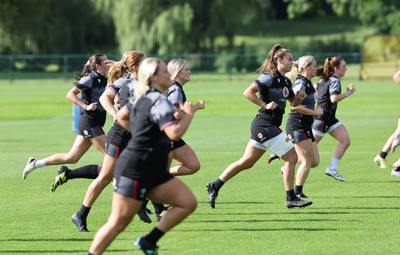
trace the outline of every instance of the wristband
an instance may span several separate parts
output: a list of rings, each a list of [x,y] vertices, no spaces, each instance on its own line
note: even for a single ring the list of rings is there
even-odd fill
[[[346,93],[347,98],[348,97],[352,94],[348,91]]]

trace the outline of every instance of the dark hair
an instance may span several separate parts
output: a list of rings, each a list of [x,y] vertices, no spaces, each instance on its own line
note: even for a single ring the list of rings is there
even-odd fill
[[[291,52],[290,50],[286,49],[281,45],[279,44],[275,44],[269,52],[266,58],[261,66],[258,70],[260,73],[270,72],[270,73],[274,74],[278,72],[277,66],[277,62],[278,58],[283,58],[286,53]]]
[[[101,61],[102,61],[101,57],[103,57],[106,55],[97,53],[93,55],[92,55],[85,64],[81,72],[75,72],[75,79],[78,81],[84,76],[90,73],[91,72],[96,70],[96,64],[101,65]]]
[[[324,63],[323,67],[318,69],[317,72],[316,76],[318,76],[325,80],[326,80],[333,75],[335,66],[336,67],[339,67],[341,63],[344,59],[342,57],[338,57],[334,56],[336,57],[330,57],[326,58]]]

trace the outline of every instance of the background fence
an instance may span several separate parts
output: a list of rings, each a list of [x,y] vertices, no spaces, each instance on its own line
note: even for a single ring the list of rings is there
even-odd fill
[[[51,55],[0,55],[0,80],[29,79],[63,79],[68,80],[74,77],[73,73],[82,70],[84,64],[91,55],[78,55],[70,54],[60,55],[55,54]],[[193,72],[213,72],[227,75],[229,80],[231,75],[237,73],[255,72],[265,59],[266,55],[254,54],[169,54],[167,55],[148,55],[159,57],[167,61],[173,58],[183,58],[189,61],[190,67]],[[335,52],[319,53],[305,52],[303,53],[293,53],[295,59],[305,55],[311,55],[315,56],[320,67],[324,62],[324,58],[332,56],[341,56],[346,59],[346,62],[350,64],[360,64],[360,52],[346,53],[339,53]],[[121,54],[106,54],[109,59],[117,60],[121,60]]]

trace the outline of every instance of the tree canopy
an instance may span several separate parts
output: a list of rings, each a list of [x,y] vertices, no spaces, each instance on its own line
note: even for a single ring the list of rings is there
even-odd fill
[[[380,34],[400,34],[400,0],[274,0],[270,1],[258,0],[146,0],[92,0],[88,1],[74,0],[65,1],[51,0],[1,0],[0,5],[0,54],[13,54],[92,53],[99,50],[103,52],[117,51],[122,52],[134,49],[156,54],[178,53],[215,52],[216,40],[221,37],[226,40],[227,49],[233,49],[235,36],[244,32],[252,32],[262,30],[263,24],[276,19],[287,19],[312,18],[325,15],[350,16],[359,20],[366,25],[375,27]]]

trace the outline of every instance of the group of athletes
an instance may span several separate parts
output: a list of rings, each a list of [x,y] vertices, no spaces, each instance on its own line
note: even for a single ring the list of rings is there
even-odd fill
[[[137,239],[135,243],[144,254],[157,254],[158,249],[157,242],[164,234],[182,221],[196,209],[197,201],[189,188],[175,176],[193,174],[200,170],[200,163],[194,151],[182,138],[196,111],[206,107],[203,99],[195,104],[186,100],[183,86],[190,81],[190,68],[184,59],[173,59],[167,64],[159,58],[147,58],[143,52],[129,51],[123,54],[120,61],[108,60],[105,54],[95,54],[89,58],[72,89],[67,94],[67,98],[83,110],[79,120],[77,137],[69,152],[55,154],[43,159],[29,158],[22,175],[23,180],[34,170],[45,166],[77,163],[93,144],[104,156],[102,165],[87,165],[74,170],[62,165],[51,185],[52,192],[69,180],[80,178],[94,179],[88,188],[80,209],[70,218],[80,231],[87,232],[87,218],[92,205],[105,187],[114,179],[114,189],[111,215],[106,223],[97,231],[88,254],[102,254],[120,232],[124,230],[136,214],[145,222],[151,223],[146,206],[148,200],[152,201],[158,223],[147,235]],[[209,203],[213,209],[219,192],[226,182],[243,170],[251,168],[264,154],[268,148],[272,151],[266,163],[280,157],[285,163],[281,169],[288,208],[310,206],[312,202],[304,199],[309,197],[302,191],[311,168],[318,166],[320,159],[317,144],[327,132],[338,141],[330,164],[324,173],[339,181],[345,180],[338,171],[338,165],[351,142],[346,128],[336,117],[337,103],[350,97],[357,89],[351,84],[346,86],[346,91],[342,93],[340,80],[346,73],[346,61],[340,57],[326,57],[323,67],[319,69],[314,56],[303,56],[294,62],[291,51],[278,44],[270,50],[259,70],[260,76],[242,93],[246,98],[260,107],[251,124],[251,136],[242,157],[229,165],[215,181],[206,184]],[[106,136],[103,130],[107,112],[114,118],[114,123]],[[280,129],[288,100],[291,108],[286,124],[286,133]],[[315,77],[321,78],[314,86],[311,80]],[[179,162],[177,166],[171,167],[172,160]],[[295,164],[299,164],[296,175]],[[294,79],[293,85],[290,78]]]

